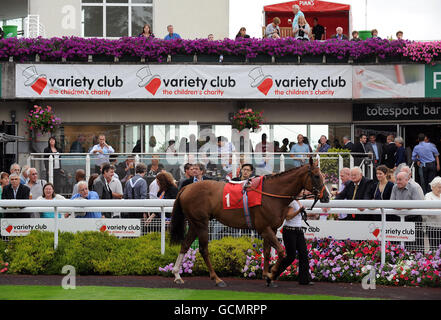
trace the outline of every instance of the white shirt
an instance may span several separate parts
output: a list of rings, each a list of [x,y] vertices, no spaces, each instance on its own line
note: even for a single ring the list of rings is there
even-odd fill
[[[439,213],[438,215],[422,216],[423,220],[424,223],[425,221],[428,225],[436,227],[441,227],[441,216]],[[425,200],[441,200],[441,197],[437,197],[433,192],[430,192],[425,195]]]
[[[299,213],[293,218],[289,220],[285,220],[283,225],[285,226],[294,227],[302,227],[302,221],[301,214]],[[293,200],[289,205],[290,208],[291,206],[294,210],[295,211],[299,210],[300,206],[298,202],[299,201]]]
[[[160,188],[157,182],[157,179],[154,179],[152,183],[151,183],[149,187],[149,191],[150,199],[158,199],[157,194]]]
[[[114,176],[113,175],[112,179],[108,185],[111,191],[115,193],[123,194],[124,193],[123,190],[122,185],[118,178]],[[106,183],[107,185],[107,180]]]

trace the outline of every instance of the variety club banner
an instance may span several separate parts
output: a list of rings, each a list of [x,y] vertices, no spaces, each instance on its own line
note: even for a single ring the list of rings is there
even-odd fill
[[[94,231],[107,232],[112,235],[119,237],[139,237],[141,234],[141,223],[139,219],[58,219],[58,230],[64,232],[73,232]],[[1,236],[5,237],[12,236],[26,236],[33,230],[54,232],[55,228],[55,223],[54,219],[42,219],[38,218],[34,219],[20,219],[6,218],[1,220]]]
[[[375,240],[382,241],[381,222],[373,221],[335,221],[327,220],[323,221],[319,220],[307,220],[310,226],[308,227],[303,222],[303,226],[307,228],[304,234],[305,238],[311,239],[318,238],[326,238],[331,237],[338,240],[344,240],[348,239],[355,240]],[[415,241],[415,223],[411,222],[386,222],[385,227],[385,240],[388,241],[410,242]],[[282,238],[279,231],[277,237]]]
[[[97,99],[263,99],[352,99],[352,67],[343,65],[315,66],[231,65],[227,67],[220,65],[96,65],[72,64],[68,65],[54,64],[16,64],[16,98]]]

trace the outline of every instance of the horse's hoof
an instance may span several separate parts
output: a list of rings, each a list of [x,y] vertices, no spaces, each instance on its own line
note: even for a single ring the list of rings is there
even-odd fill
[[[175,279],[174,282],[176,284],[180,284],[178,285],[184,284],[184,281],[181,279]]]
[[[276,283],[270,280],[268,283],[268,280],[266,286],[270,288],[277,288],[278,286]]]
[[[221,288],[227,287],[226,283],[223,281],[216,283],[217,288],[218,287],[222,287]]]

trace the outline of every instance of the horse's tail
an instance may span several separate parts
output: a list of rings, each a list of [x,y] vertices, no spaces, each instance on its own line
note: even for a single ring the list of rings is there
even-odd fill
[[[170,228],[170,244],[180,244],[184,240],[185,234],[185,215],[182,209],[180,201],[180,195],[182,194],[182,190],[178,194],[174,203],[173,209],[171,217]]]

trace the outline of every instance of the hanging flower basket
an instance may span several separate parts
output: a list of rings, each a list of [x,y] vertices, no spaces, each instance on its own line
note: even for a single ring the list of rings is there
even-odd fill
[[[247,128],[254,132],[260,129],[260,128],[263,123],[263,111],[254,111],[250,108],[245,108],[234,114],[232,121],[232,127],[238,130],[238,131],[242,131],[243,129]]]
[[[51,107],[47,106],[43,108],[35,104],[34,107],[27,115],[24,120],[26,122],[29,132],[41,132],[42,134],[55,132],[57,128],[61,123],[61,119],[57,117]]]

